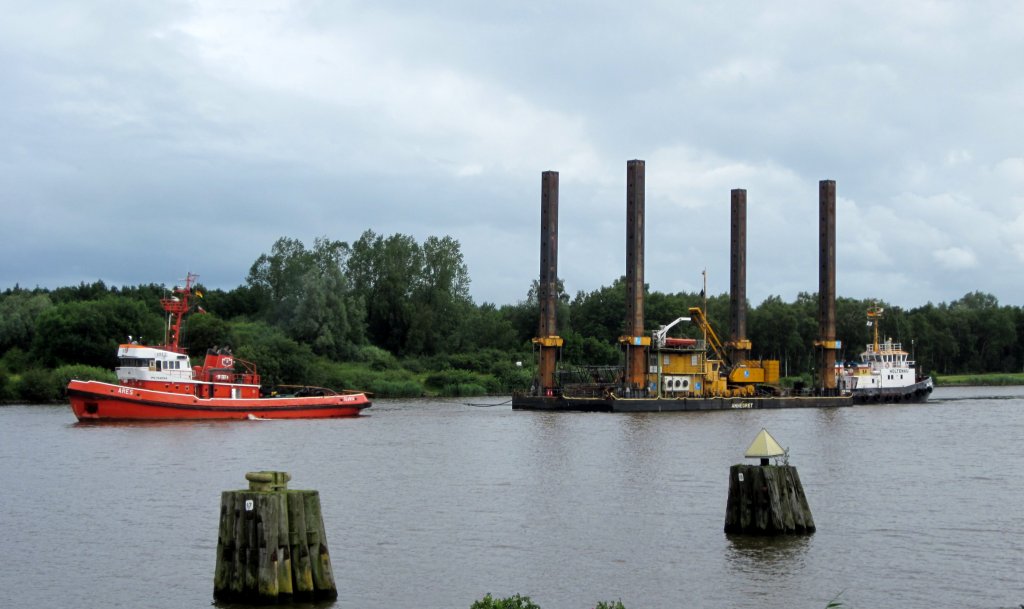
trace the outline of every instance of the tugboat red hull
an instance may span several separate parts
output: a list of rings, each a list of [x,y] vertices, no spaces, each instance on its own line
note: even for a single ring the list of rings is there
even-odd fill
[[[168,392],[93,381],[72,380],[67,389],[71,407],[79,421],[88,422],[108,421],[238,419],[303,419],[349,417],[358,415],[362,409],[371,406],[371,401],[362,393],[348,393],[320,396],[251,398],[201,398],[191,394]]]

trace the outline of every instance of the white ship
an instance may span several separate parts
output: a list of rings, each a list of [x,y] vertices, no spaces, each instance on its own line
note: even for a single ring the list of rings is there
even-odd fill
[[[889,338],[879,341],[879,322],[883,312],[882,307],[869,307],[867,314],[868,323],[874,327],[874,341],[866,346],[859,362],[844,366],[839,372],[839,389],[852,393],[855,403],[885,402],[925,402],[933,389],[932,377],[918,375],[915,364],[908,352],[902,349],[902,345]]]

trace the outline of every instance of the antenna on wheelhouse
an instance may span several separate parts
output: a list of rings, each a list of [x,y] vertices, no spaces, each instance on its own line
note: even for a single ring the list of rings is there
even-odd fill
[[[170,297],[161,299],[161,305],[168,314],[168,319],[165,331],[165,347],[176,352],[184,352],[179,346],[180,331],[183,317],[188,310],[192,286],[198,275],[188,271],[184,288],[175,286]],[[181,294],[180,298],[174,294]]]

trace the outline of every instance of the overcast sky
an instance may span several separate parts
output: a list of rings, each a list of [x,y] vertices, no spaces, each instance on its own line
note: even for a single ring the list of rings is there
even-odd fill
[[[192,270],[206,286],[230,289],[243,284],[250,265],[282,235],[312,244],[317,235],[353,243],[366,228],[381,234],[449,235],[461,242],[475,302],[517,303],[538,276],[541,172],[560,171],[559,273],[571,295],[609,285],[625,272],[626,161],[646,160],[646,280],[654,291],[697,291],[706,267],[710,294],[728,292],[730,188],[748,190],[748,296],[753,303],[817,290],[817,194],[819,179],[837,180],[838,295],[881,299],[906,307],[950,301],[976,290],[992,293],[1004,304],[1024,305],[1024,2],[877,1],[709,2],[278,1],[116,2],[0,1],[0,287],[56,287],[101,279],[109,284],[173,283]]]

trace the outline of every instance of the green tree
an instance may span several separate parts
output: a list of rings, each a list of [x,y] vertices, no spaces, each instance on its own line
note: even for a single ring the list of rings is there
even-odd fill
[[[458,350],[463,346],[457,342],[463,335],[461,326],[473,305],[468,293],[469,275],[458,242],[449,237],[428,237],[421,247],[412,236],[396,234],[386,238],[371,231],[367,231],[353,244],[347,266],[347,276],[355,292],[365,303],[367,330],[371,342],[399,355],[427,355]]]
[[[954,323],[953,330],[961,345],[960,369],[968,372],[1001,371],[1006,367],[1006,359],[1012,351],[1013,342],[1016,336],[1016,329],[1011,310],[999,307],[998,301],[994,295],[978,292],[971,292],[950,304],[950,310]]]
[[[516,351],[521,345],[523,341],[517,339],[515,328],[509,318],[490,303],[485,303],[477,307],[469,307],[459,322],[456,332],[458,337],[455,342],[464,346],[467,350],[494,349],[505,351]]]
[[[613,344],[617,343],[619,337],[625,334],[626,294],[625,277],[620,277],[610,286],[603,287],[591,292],[579,291],[571,303],[571,313],[572,327],[582,334]]]
[[[348,266],[348,276],[355,292],[366,304],[368,336],[373,343],[397,354],[406,354],[414,308],[412,296],[423,266],[422,253],[414,238],[406,235],[396,234],[386,239],[368,230],[353,244]]]
[[[53,290],[50,294],[52,301],[56,304],[85,301],[96,300],[104,298],[110,295],[110,291],[102,280],[98,280],[90,284],[82,282],[77,286],[60,287]]]
[[[163,333],[163,321],[141,302],[109,295],[99,300],[89,301],[70,301],[47,308],[39,315],[33,343],[33,352],[40,363],[45,366],[77,363],[106,368],[115,367],[117,345],[130,337],[161,337]]]
[[[311,376],[314,355],[308,345],[300,344],[285,335],[280,329],[261,322],[247,322],[232,324],[232,343],[236,345],[234,352],[237,358],[249,361],[256,365],[263,385],[270,386],[283,384],[296,385],[306,384]]]
[[[469,275],[458,242],[450,237],[439,238],[431,236],[424,241],[422,248],[422,267],[411,297],[416,304],[411,313],[408,341],[404,351],[408,353],[430,354],[461,349],[465,346],[458,343],[460,327],[472,308],[472,302],[469,293]]]
[[[937,306],[929,303],[911,311],[909,315],[916,336],[915,349],[918,362],[927,370],[934,370],[944,375],[959,371],[958,365],[960,346],[949,327],[952,321],[947,304]]]
[[[485,597],[475,602],[471,605],[471,609],[541,609],[527,596],[522,596],[518,594],[505,598],[493,598],[489,592]]]
[[[350,290],[344,269],[351,250],[345,242],[330,240],[324,237],[315,239],[313,250],[307,250],[300,240],[281,237],[274,245],[270,254],[262,254],[252,266],[247,278],[248,286],[256,300],[262,303],[262,318],[280,327],[293,339],[310,345],[315,353],[337,358],[350,354],[355,346],[364,341],[362,301]]]
[[[47,294],[24,291],[18,291],[0,296],[0,354],[13,347],[18,347],[27,351],[31,346],[36,327],[37,320],[41,313],[54,305]]]
[[[204,354],[207,350],[216,346],[231,346],[231,331],[228,323],[215,314],[208,313],[192,314],[186,320],[183,335],[183,342],[188,348],[190,353],[197,356]]]
[[[801,328],[806,323],[801,320],[798,308],[794,305],[785,303],[778,295],[768,296],[758,307],[748,312],[748,333],[752,344],[755,357],[780,360],[783,374],[795,375],[808,371],[810,365],[808,354],[811,348],[802,335]]]

